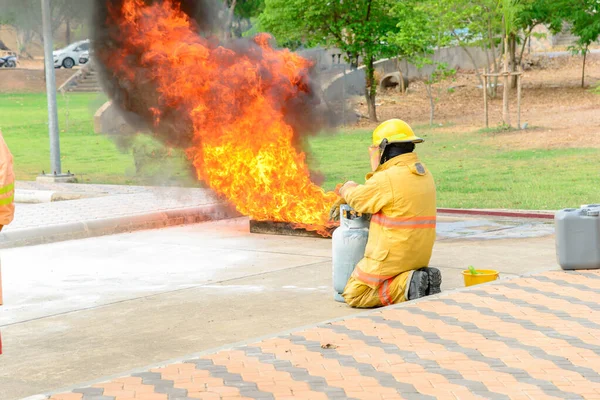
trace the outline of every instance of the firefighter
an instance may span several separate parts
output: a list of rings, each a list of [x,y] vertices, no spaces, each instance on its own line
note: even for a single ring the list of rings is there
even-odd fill
[[[433,177],[414,152],[415,144],[425,141],[415,135],[410,126],[402,120],[392,119],[381,124],[373,133],[372,145],[369,150],[372,172],[368,174],[364,185],[349,181],[337,189],[341,199],[332,209],[330,216],[335,219],[339,214],[339,203],[346,203],[359,213],[372,214],[368,240],[364,257],[355,268],[343,294],[344,299],[350,306],[358,308],[370,308],[389,305],[415,299],[440,292],[441,274],[438,269],[428,267],[436,235],[436,190]]]
[[[14,214],[14,183],[13,162],[13,158],[2,136],[2,132],[0,130],[0,231],[13,220]],[[3,303],[2,292],[2,286],[1,265],[0,267],[0,307]],[[2,354],[2,346],[1,335],[0,338],[0,354]]]

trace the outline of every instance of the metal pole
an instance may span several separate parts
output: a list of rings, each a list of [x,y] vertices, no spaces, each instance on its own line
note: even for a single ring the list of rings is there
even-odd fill
[[[51,18],[49,0],[41,0],[43,25],[43,37],[46,83],[48,110],[48,121],[50,144],[51,172],[55,175],[61,175],[60,147],[57,106],[56,93],[56,87],[53,54],[53,44]]]

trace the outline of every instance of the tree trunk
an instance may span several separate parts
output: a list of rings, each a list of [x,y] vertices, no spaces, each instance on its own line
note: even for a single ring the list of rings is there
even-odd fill
[[[400,62],[398,56],[395,60],[396,68],[398,71],[400,75],[400,85],[401,93],[404,94],[406,93],[406,89],[404,83],[404,78],[402,70],[400,66]]]
[[[467,55],[469,58],[474,67],[476,74],[477,77],[481,85],[483,85],[483,79],[479,70],[479,68],[473,56],[466,46],[468,45],[464,43],[456,33],[453,33],[453,35],[457,41],[458,41],[459,45]]]
[[[584,50],[583,62],[582,73],[582,82],[581,87],[584,88],[585,86],[585,71],[587,55],[589,47],[587,44]]]
[[[351,55],[350,60],[350,66],[351,70],[357,70],[359,66],[359,61],[360,55],[357,53],[355,53]]]
[[[430,83],[426,83],[426,88],[430,103],[430,127],[433,126],[434,122],[435,110],[435,102],[434,102],[432,86]]]
[[[375,102],[376,98],[376,93],[377,89],[375,81],[374,58],[373,56],[367,56],[366,75],[366,87],[365,94],[368,107],[369,115],[370,119],[375,122],[378,122]]]
[[[68,45],[71,43],[71,33],[70,18],[67,18],[65,22],[66,25],[65,30],[65,44]]]
[[[510,56],[511,68],[511,72],[515,72],[517,70],[516,55],[516,45],[517,45],[516,41],[517,37],[515,34],[511,34],[510,37]],[[517,87],[517,76],[515,75],[511,77],[511,87],[514,89],[518,88]]]
[[[492,21],[490,17],[488,20],[488,37],[490,48],[492,55],[493,64],[495,73],[498,73],[499,71],[498,61],[496,53],[496,48],[495,39],[493,35],[492,28]],[[495,98],[497,94],[497,89],[498,77],[493,77],[491,84],[488,79],[488,83],[490,83],[490,88],[489,93],[491,98]]]
[[[531,43],[531,37],[533,30],[537,25],[538,24],[533,24],[529,29],[523,40],[522,46],[521,49],[518,60],[518,65],[521,66],[523,59],[524,54],[527,43],[529,42],[529,46]]]
[[[21,58],[25,57],[29,59],[33,59],[33,56],[27,51],[27,47],[33,39],[33,31],[22,31],[17,28],[17,39],[18,53]]]
[[[232,26],[235,8],[236,6],[237,0],[232,0],[231,6],[229,8],[227,12],[227,17],[225,22],[223,35],[224,39],[231,39],[232,37]]]
[[[503,120],[504,124],[510,127],[509,100],[509,96],[510,92],[508,72],[509,70],[509,40],[508,36],[505,36],[504,45],[504,66],[503,70],[504,76],[504,82],[503,105]]]

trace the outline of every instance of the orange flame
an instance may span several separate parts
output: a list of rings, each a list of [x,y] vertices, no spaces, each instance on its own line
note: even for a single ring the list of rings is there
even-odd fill
[[[269,36],[260,35],[255,38],[256,49],[241,53],[219,46],[198,34],[192,21],[172,0],[146,5],[143,0],[125,0],[120,10],[109,10],[113,19],[118,19],[120,39],[125,44],[115,53],[98,55],[112,74],[122,79],[134,80],[139,73],[145,73],[158,89],[160,106],[149,109],[157,126],[164,111],[176,110],[192,120],[194,144],[185,150],[196,169],[198,178],[204,181],[214,190],[228,199],[241,213],[254,219],[290,222],[300,227],[328,235],[328,210],[338,197],[334,192],[325,192],[311,181],[305,153],[294,147],[294,130],[286,121],[282,102],[308,90],[306,80],[311,62],[287,50],[275,50],[268,43]],[[142,54],[133,66],[131,60],[135,54]]]

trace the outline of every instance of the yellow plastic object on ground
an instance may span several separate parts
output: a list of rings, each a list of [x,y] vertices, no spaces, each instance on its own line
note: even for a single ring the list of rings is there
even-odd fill
[[[477,274],[472,274],[470,270],[464,270],[463,273],[465,285],[467,287],[497,280],[499,276],[499,272],[494,270],[476,270]]]

